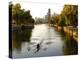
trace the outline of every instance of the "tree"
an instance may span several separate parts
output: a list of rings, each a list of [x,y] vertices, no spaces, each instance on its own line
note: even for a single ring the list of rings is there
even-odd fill
[[[78,24],[78,6],[76,5],[64,5],[63,12],[62,10],[61,14],[64,15],[68,25],[77,26]]]
[[[15,21],[16,19],[17,24],[19,24],[19,15],[21,11],[21,5],[18,3],[12,6],[12,16]]]
[[[12,15],[19,14],[21,10],[21,7],[19,3],[18,3],[12,6]]]
[[[26,11],[24,10],[26,9],[21,9],[21,5],[18,3],[16,4],[12,5],[14,4],[10,5],[9,4],[9,8],[12,8],[9,10],[13,12],[11,12],[12,14],[12,20],[15,20],[16,22],[16,24],[34,24],[34,20],[31,15],[30,12],[30,10]]]

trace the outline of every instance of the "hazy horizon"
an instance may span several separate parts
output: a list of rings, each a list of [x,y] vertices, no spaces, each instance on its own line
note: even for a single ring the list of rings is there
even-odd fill
[[[42,2],[38,2],[24,1],[12,1],[13,4],[20,3],[22,9],[29,10],[30,10],[30,12],[33,18],[38,17],[42,17],[40,18],[44,17],[47,13],[49,8],[51,9],[51,14],[54,14],[54,12],[58,14],[60,14],[62,10],[64,5],[62,4],[55,4],[57,3],[53,4],[55,3],[49,3],[51,2],[48,3],[49,0],[46,2],[47,1]]]

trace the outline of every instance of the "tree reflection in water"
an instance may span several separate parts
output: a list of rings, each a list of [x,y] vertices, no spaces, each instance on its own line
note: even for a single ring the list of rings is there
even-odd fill
[[[67,37],[65,41],[65,43],[66,43],[64,47],[65,47],[64,50],[64,54],[67,55],[71,55],[78,54],[78,45],[76,41],[71,37]]]
[[[65,43],[63,48],[64,54],[65,55],[73,55],[78,54],[78,43],[72,38],[74,37],[72,37],[68,34],[66,34],[62,32],[61,34],[63,38],[61,39],[64,40],[64,44]]]
[[[32,29],[25,29],[23,30],[16,30],[11,33],[13,33],[12,36],[13,34],[12,38],[12,42],[13,46],[12,44],[13,50],[16,49],[19,51],[21,51],[21,46],[23,42],[30,42],[31,32],[32,34]],[[29,48],[28,50],[30,50]]]

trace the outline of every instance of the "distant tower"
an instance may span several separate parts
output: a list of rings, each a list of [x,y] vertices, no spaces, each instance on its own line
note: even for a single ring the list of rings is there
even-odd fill
[[[51,15],[51,11],[49,7],[48,12],[48,21],[50,25]]]

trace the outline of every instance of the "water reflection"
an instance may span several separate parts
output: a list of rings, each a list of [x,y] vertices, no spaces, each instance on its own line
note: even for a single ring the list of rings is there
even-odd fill
[[[62,40],[64,41],[63,52],[64,50],[64,55],[73,55],[78,54],[78,42],[75,42],[77,41],[73,39],[73,37],[68,34],[64,33],[66,32],[60,31],[61,37],[62,35]]]
[[[71,37],[68,36],[70,35],[65,35],[65,38],[64,43],[65,41],[64,50],[64,55],[73,55],[78,54],[78,45],[76,41]]]
[[[17,30],[13,31],[13,36],[12,37],[13,41],[12,39],[13,44],[12,42],[13,46],[12,44],[13,47],[13,50],[16,49],[19,51],[21,50],[21,46],[23,42],[30,42],[30,40],[32,29],[25,29],[23,30]],[[29,50],[29,49],[28,48],[28,50]]]
[[[53,56],[68,55],[73,55],[78,53],[77,49],[78,51],[77,41],[76,43],[74,39],[73,41],[73,38],[63,32],[62,33],[57,31],[57,30],[54,29],[56,28],[50,27],[49,26],[45,24],[40,24],[42,25],[35,25],[35,28],[33,29],[24,29],[20,30],[20,29],[13,31],[13,38],[12,36],[13,40],[12,39],[13,43],[13,52],[12,50],[13,54],[13,58],[17,58],[28,57],[36,57],[49,56]]]

